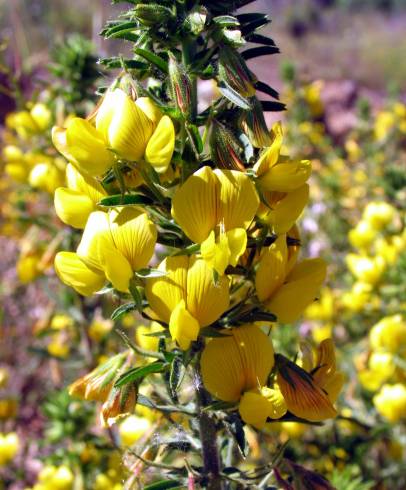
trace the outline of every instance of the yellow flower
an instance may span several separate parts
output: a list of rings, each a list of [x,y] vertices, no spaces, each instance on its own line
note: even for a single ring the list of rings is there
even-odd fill
[[[175,138],[175,130],[171,119],[167,116],[162,114],[156,106],[147,98],[140,98],[135,101],[119,88],[107,92],[92,121],[79,118],[72,118],[68,123],[66,128],[54,127],[52,133],[53,142],[56,147],[70,162],[81,170],[95,176],[104,174],[115,162],[116,158],[138,162],[144,160],[153,166],[157,172],[164,173],[168,168],[174,148]]]
[[[223,401],[239,403],[239,410],[242,417],[245,422],[258,428],[263,428],[268,418],[280,418],[287,410],[280,392],[276,389],[266,388],[267,379],[274,365],[274,354],[271,340],[256,325],[245,325],[241,327],[222,331],[226,337],[214,338],[206,345],[201,358],[201,368],[204,386],[212,395]]]
[[[6,117],[6,124],[10,129],[14,129],[21,138],[25,140],[34,135],[44,132],[50,126],[52,117],[51,113],[45,105],[41,103],[36,103],[31,109],[30,111],[26,110],[12,113]]]
[[[345,307],[351,311],[358,312],[367,304],[371,297],[372,289],[372,285],[368,283],[360,282],[355,282],[352,287],[351,291],[344,293],[342,299],[342,303]]]
[[[254,166],[254,170],[263,189],[269,191],[290,192],[302,186],[308,179],[311,173],[311,163],[307,160],[292,160],[285,156],[280,155],[283,135],[282,131],[282,127],[280,123],[276,123],[272,129],[272,144],[263,152],[258,161]]]
[[[286,235],[282,235],[270,246],[265,248],[262,252],[256,274],[255,283],[258,299],[264,304],[266,308],[277,316],[279,322],[288,323],[296,321],[310,303],[315,299],[326,274],[326,263],[321,259],[307,259],[295,265],[295,260],[289,260],[288,249],[286,241]]]
[[[363,220],[358,223],[356,227],[349,232],[348,236],[350,244],[354,247],[361,249],[367,249],[373,243],[376,238],[376,229],[368,222]]]
[[[348,267],[351,272],[358,280],[368,284],[374,285],[379,281],[385,269],[385,262],[382,257],[378,256],[372,258],[364,256],[353,254],[348,254],[346,258],[346,262]]]
[[[125,446],[132,446],[136,442],[149,430],[151,426],[151,422],[147,418],[134,415],[130,415],[120,424],[119,428],[119,432],[121,443]]]
[[[64,184],[64,173],[58,165],[60,163],[57,159],[53,160],[45,156],[38,155],[37,161],[31,169],[28,177],[28,181],[31,186],[36,189],[53,194],[58,187]]]
[[[16,455],[19,449],[19,439],[16,433],[12,432],[11,433],[5,434],[0,433],[0,467],[9,463]]]
[[[369,339],[372,349],[387,349],[390,353],[402,352],[406,347],[406,320],[399,314],[382,318],[377,324],[375,324],[372,328],[369,334]]]
[[[113,327],[113,321],[109,319],[105,319],[97,316],[93,320],[90,325],[88,331],[89,337],[97,342],[99,342],[105,338],[109,334]]]
[[[59,252],[55,259],[55,269],[61,280],[75,289],[81,294],[89,295],[99,290],[106,277],[117,290],[124,292],[128,291],[130,281],[133,276],[134,272],[147,266],[153,254],[157,235],[156,227],[149,219],[146,213],[135,207],[124,207],[112,210],[108,213],[97,211],[90,214],[80,243],[77,250],[77,254],[66,252]]]
[[[287,409],[298,417],[311,421],[319,421],[335,417],[336,411],[333,406],[341,390],[344,380],[343,374],[336,371],[336,363],[333,343],[331,339],[326,339],[319,344],[315,361],[310,349],[306,349],[303,354],[303,369],[279,354],[276,356],[278,369],[277,381],[286,403]]]
[[[377,114],[374,126],[374,133],[376,141],[382,141],[386,139],[390,133],[396,123],[396,119],[394,114],[388,111],[382,111]]]
[[[49,465],[46,465],[41,471],[38,477],[41,487],[45,490],[70,490],[73,488],[74,480],[74,476],[70,468],[66,465],[62,465],[58,467]]]
[[[373,403],[379,414],[384,417],[392,423],[396,423],[402,419],[406,418],[406,387],[400,383],[392,385],[385,384],[382,388],[373,398]]]
[[[86,224],[88,216],[97,209],[97,203],[107,194],[103,187],[97,180],[86,174],[82,174],[72,165],[68,164],[66,168],[67,187],[60,187],[56,189],[54,197],[54,202],[56,213],[64,223],[76,228],[83,229]]]
[[[157,322],[151,322],[151,326],[147,326],[141,325],[136,327],[136,340],[138,345],[147,350],[154,351],[158,350],[159,338],[154,336],[149,336],[148,334],[156,333],[161,331],[163,331],[163,327]]]
[[[305,318],[312,320],[316,320],[327,321],[332,319],[334,315],[335,307],[334,302],[334,298],[333,294],[331,290],[326,288],[322,290],[318,301],[314,302],[307,307],[305,311]]]
[[[159,269],[167,274],[156,278],[147,279],[146,288],[146,296],[151,308],[160,320],[168,324],[171,335],[183,350],[189,348],[191,341],[196,340],[198,336],[200,328],[207,326],[217,320],[228,307],[229,303],[229,279],[225,276],[220,277],[218,283],[214,283],[212,271],[203,259],[195,256],[174,256],[166,258],[159,266]]]
[[[380,380],[385,381],[391,377],[394,373],[396,367],[394,361],[393,354],[385,352],[372,352],[369,358],[368,365],[369,368]]]
[[[286,193],[282,192],[272,192],[264,191],[263,196],[267,204],[260,203],[258,215],[262,220],[271,226],[274,233],[277,234],[286,233],[295,223],[301,214],[309,199],[309,186],[305,184],[290,192]]]
[[[391,223],[394,218],[396,213],[396,209],[391,205],[383,201],[369,202],[365,208],[363,214],[363,219],[368,222],[371,226],[377,230],[380,230]]]
[[[200,169],[187,179],[185,183],[177,189],[172,202],[172,215],[188,237],[195,243],[201,244],[201,253],[205,260],[221,275],[229,264],[235,266],[246,248],[247,238],[246,231],[253,219],[258,207],[259,199],[253,184],[247,176],[239,171],[212,169],[206,166]]]

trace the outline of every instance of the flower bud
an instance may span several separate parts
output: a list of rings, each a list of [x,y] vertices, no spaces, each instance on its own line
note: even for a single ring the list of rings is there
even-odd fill
[[[211,156],[216,165],[221,168],[245,171],[244,163],[239,154],[241,149],[240,144],[232,132],[228,128],[218,121],[214,120],[212,124],[212,129],[210,141],[211,152]]]
[[[168,8],[164,6],[160,5],[156,3],[150,4],[145,3],[136,5],[133,10],[136,18],[143,24],[150,27],[164,22],[170,19],[173,15],[172,11]]]
[[[253,83],[255,81],[252,74],[241,55],[235,50],[226,46],[222,46],[219,55],[219,62],[218,66],[219,80],[227,83],[240,94],[245,97],[252,97],[256,93]]]
[[[112,422],[119,416],[125,415],[133,412],[135,407],[138,393],[137,386],[135,383],[129,383],[121,387],[114,387],[111,391],[108,398],[102,406],[101,415],[101,419],[103,426],[111,425]]]
[[[191,87],[191,82],[184,66],[178,62],[174,56],[170,53],[169,58],[169,73],[170,81],[171,95],[182,115],[186,117],[190,117],[192,92]]]
[[[242,122],[242,126],[247,134],[254,147],[260,148],[269,147],[272,142],[272,137],[270,132],[267,127],[265,120],[264,115],[260,101],[254,96],[250,98],[251,110],[244,112],[244,117]]]
[[[121,353],[111,358],[106,362],[102,364],[85,376],[80,378],[70,385],[69,390],[69,395],[89,400],[105,402],[109,396],[120,369],[124,363],[127,353]]]

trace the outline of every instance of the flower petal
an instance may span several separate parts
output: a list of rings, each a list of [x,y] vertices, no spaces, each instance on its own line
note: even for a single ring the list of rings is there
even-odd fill
[[[271,130],[271,134],[273,141],[271,145],[262,154],[257,162],[253,167],[255,172],[257,176],[261,176],[267,172],[271,168],[275,165],[278,160],[282,144],[283,136],[282,124],[278,120],[274,125]]]
[[[285,279],[286,273],[286,267],[288,252],[286,239],[286,235],[280,235],[274,243],[263,250],[256,274],[255,285],[258,298],[261,302],[265,301],[271,297],[282,285]]]
[[[201,243],[208,237],[210,232],[217,226],[217,212],[219,189],[220,184],[218,179],[210,167],[206,166],[200,169],[187,179],[185,183],[177,189],[173,198],[172,205],[172,216],[181,227],[187,236],[195,243]]]
[[[239,412],[244,422],[260,430],[265,427],[269,413],[272,409],[272,404],[267,398],[260,393],[254,392],[245,392],[240,401],[239,408]]]
[[[106,235],[105,236],[110,239],[112,246],[112,240],[110,232],[110,228],[108,214],[101,211],[95,211],[89,215],[81,240],[77,249],[77,253],[82,260],[92,269],[101,270],[103,269],[102,263],[103,261],[99,254],[98,240],[100,236]]]
[[[72,252],[59,252],[55,257],[55,263],[54,261],[55,270],[61,281],[73,288],[82,295],[87,296],[91,295],[102,288],[106,281],[105,277],[103,273],[96,273],[87,267],[85,263],[81,260],[77,254]]]
[[[162,112],[157,105],[153,102],[151,98],[147,97],[141,97],[136,99],[135,103],[145,114],[152,122],[155,128],[163,116]]]
[[[185,301],[181,300],[172,312],[169,323],[169,329],[173,340],[176,341],[182,350],[187,350],[190,346],[191,342],[197,340],[200,328],[199,322],[193,317],[185,307]]]
[[[285,159],[276,164],[259,179],[262,187],[267,190],[271,191],[290,192],[303,185],[308,179],[311,173],[311,162],[307,160],[296,161]]]
[[[215,233],[213,230],[209,235],[207,239],[201,244],[200,251],[202,256],[209,267],[216,270],[219,275],[223,275],[225,270],[229,264],[230,254],[229,246],[227,236],[223,233],[221,233],[216,242]]]
[[[160,120],[154,132],[148,142],[145,152],[145,158],[148,163],[151,164],[158,173],[165,173],[170,163],[173,154],[175,143],[175,131],[173,123],[169,117],[165,115]]]
[[[89,214],[95,210],[95,206],[91,199],[87,196],[82,194],[78,191],[77,191],[61,187],[56,189],[54,196],[54,202],[56,214],[61,220],[64,223],[75,228],[83,229],[85,227]]]

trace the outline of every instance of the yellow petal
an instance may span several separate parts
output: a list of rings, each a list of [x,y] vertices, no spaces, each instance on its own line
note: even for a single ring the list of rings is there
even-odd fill
[[[156,104],[148,97],[141,97],[136,99],[135,103],[146,115],[152,122],[155,128],[163,116],[162,112]]]
[[[195,243],[201,243],[207,238],[209,234],[217,225],[217,209],[218,203],[217,199],[220,183],[216,176],[210,167],[206,166],[200,169],[187,179],[185,183],[177,189],[173,198],[172,205],[172,216],[182,228],[186,235]]]
[[[111,234],[115,246],[126,258],[134,271],[138,270],[147,266],[153,254],[157,236],[157,231],[155,225],[149,219],[147,214],[136,208],[130,207],[124,207],[118,211],[111,211],[109,217]]]
[[[182,350],[187,350],[190,346],[191,342],[197,339],[200,328],[199,322],[193,317],[185,307],[185,301],[181,300],[175,308],[170,316],[169,327],[172,339],[176,341]]]
[[[187,274],[189,263],[189,256],[176,256],[172,257],[168,257],[159,265],[158,269],[167,273],[162,277],[147,279],[146,283],[145,292],[148,301],[151,308],[163,322],[169,323],[171,313],[182,300],[186,300],[187,278]]]
[[[272,128],[271,134],[273,141],[270,147],[266,149],[264,153],[260,157],[257,163],[253,166],[256,175],[261,176],[274,166],[278,160],[282,144],[283,136],[282,126],[280,122],[276,122]]]
[[[258,298],[261,302],[265,301],[271,297],[282,285],[285,279],[286,273],[286,268],[288,252],[286,239],[286,235],[280,235],[272,245],[264,249],[261,256],[255,279],[255,285]]]
[[[151,164],[158,173],[165,173],[170,163],[174,149],[175,141],[175,131],[173,123],[169,117],[165,115],[160,120],[154,132],[148,142],[145,152],[145,158],[147,162]]]
[[[272,405],[270,401],[260,393],[254,392],[245,392],[240,401],[239,408],[239,412],[244,422],[260,430],[265,427],[269,413],[272,409]]]
[[[99,270],[103,269],[98,243],[100,236],[105,235],[112,243],[108,214],[100,211],[95,211],[90,214],[87,221],[81,240],[77,249],[77,252],[79,256],[87,265],[93,269]]]
[[[288,193],[274,205],[272,210],[270,210],[267,216],[267,222],[271,224],[276,234],[287,233],[299,217],[308,201],[309,195],[309,188],[308,184],[306,184],[293,191]]]
[[[216,270],[219,275],[223,275],[225,270],[230,262],[230,251],[227,236],[223,233],[221,233],[216,242],[215,232],[213,230],[209,235],[207,239],[202,242],[200,250],[202,256],[209,267]]]
[[[232,266],[236,266],[240,257],[242,256],[246,249],[247,243],[247,234],[244,228],[236,228],[226,232],[230,254],[229,262]]]
[[[286,403],[280,390],[276,388],[263,387],[261,390],[261,394],[268,400],[270,404],[269,408],[268,417],[273,419],[277,419],[283,416],[287,412],[287,408]]]
[[[77,191],[61,187],[56,190],[54,196],[54,203],[57,216],[61,219],[62,222],[75,228],[83,229],[85,227],[89,214],[95,210],[95,206],[91,199],[88,196],[84,195]]]
[[[104,235],[99,236],[97,241],[98,251],[98,255],[100,263],[107,278],[119,292],[127,292],[129,288],[129,283],[134,274],[131,265],[125,256],[117,248],[113,246],[111,241],[108,236]]]
[[[224,334],[231,334],[227,337],[215,338],[210,341],[202,353],[201,366],[204,385],[213,396],[225,401],[238,401],[245,391],[255,390],[263,386],[274,364],[274,357],[272,344],[269,338],[255,325],[246,325],[241,327],[225,331]]]
[[[336,365],[335,352],[333,340],[330,338],[322,341],[319,345],[317,351],[316,368],[313,373],[313,376],[317,384],[323,388],[328,379],[333,376],[336,371]]]
[[[108,145],[121,157],[129,160],[136,161],[143,157],[148,141],[152,134],[153,128],[153,123],[139,107],[135,104],[136,103],[119,88],[114,91],[114,111],[108,126]]]
[[[80,259],[76,253],[70,252],[59,252],[55,258],[55,270],[62,282],[72,287],[78,292],[84,296],[88,296],[101,289],[106,282],[104,274],[100,273],[96,273],[87,267],[85,263]]]
[[[187,278],[186,300],[187,310],[197,319],[201,326],[206,326],[212,323],[219,318],[229,305],[229,279],[225,276],[221,276],[216,284],[214,281],[211,268],[207,266],[204,259],[190,256]]]
[[[255,187],[247,175],[235,170],[224,170],[216,169],[214,172],[220,183],[220,192],[218,198],[218,203],[216,224],[224,224],[224,230],[227,231],[237,228],[242,228],[247,229],[254,217],[258,208],[259,200]]]
[[[302,186],[308,179],[311,173],[311,162],[307,160],[293,161],[284,159],[276,164],[263,175],[260,179],[261,186],[265,189],[271,191],[290,192]]]
[[[321,259],[309,259],[303,261],[294,267],[292,271],[286,279],[286,283],[277,290],[266,304],[267,309],[276,315],[280,323],[290,323],[296,321],[311,302],[314,301],[325,278],[326,274],[326,263]]]
[[[69,164],[66,167],[66,174],[67,184],[69,188],[89,197],[94,204],[97,204],[101,199],[107,195],[107,193],[104,189],[102,185],[94,178],[87,174],[83,174],[78,171],[73,165]]]
[[[53,135],[54,140],[58,142],[57,148],[69,161],[77,166],[84,172],[86,172],[93,176],[102,175],[114,164],[114,155],[106,147],[106,143],[103,139],[102,135],[95,129],[95,127],[86,120],[79,118],[74,118],[69,121],[65,136],[66,138],[66,148],[62,144],[62,133],[58,130],[54,130]]]
[[[341,391],[345,381],[345,375],[341,372],[337,372],[332,376],[330,377],[324,385],[323,389],[327,392],[329,398],[332,403],[335,403]]]

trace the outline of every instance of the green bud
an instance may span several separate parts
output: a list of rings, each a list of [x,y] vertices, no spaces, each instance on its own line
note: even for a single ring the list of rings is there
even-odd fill
[[[220,50],[218,68],[219,80],[227,82],[229,85],[241,95],[245,97],[252,97],[256,93],[253,83],[255,80],[252,74],[248,68],[243,58],[239,54],[238,52],[231,48],[223,45]]]
[[[175,101],[176,106],[184,117],[190,117],[192,91],[191,82],[184,66],[180,63],[177,60],[170,52],[169,55],[169,62],[168,69],[169,67],[170,87],[172,99]]]
[[[253,146],[258,148],[262,148],[270,146],[272,142],[271,134],[267,127],[265,120],[264,115],[260,101],[254,96],[249,99],[251,106],[251,111],[244,111],[242,126],[249,138]]]
[[[137,4],[133,10],[136,18],[143,24],[150,27],[167,21],[173,16],[173,12],[167,7],[160,5],[156,3],[150,4]]]
[[[204,30],[205,25],[207,18],[207,9],[204,6],[198,7],[188,15],[185,21],[185,25],[190,32],[197,36]]]
[[[240,156],[241,150],[241,145],[230,129],[229,129],[218,121],[214,120],[212,126],[210,141],[211,157],[218,167],[222,168],[245,171],[244,163]]]

